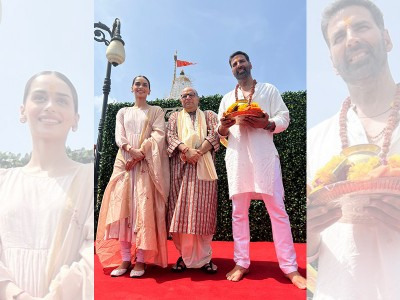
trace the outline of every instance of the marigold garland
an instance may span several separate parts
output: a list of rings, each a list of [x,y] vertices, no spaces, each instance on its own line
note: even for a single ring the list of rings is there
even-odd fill
[[[364,178],[374,169],[380,165],[380,161],[378,157],[371,157],[366,161],[357,163],[351,166],[348,172],[347,179],[353,181],[359,180]]]
[[[389,157],[388,161],[388,165],[392,168],[400,168],[400,155],[394,155],[390,157]]]
[[[326,185],[332,183],[336,181],[336,178],[333,172],[338,166],[341,162],[342,163],[345,158],[345,157],[341,155],[336,155],[338,156],[333,156],[327,164],[322,168],[317,171],[315,178],[313,182],[313,187],[318,187]]]

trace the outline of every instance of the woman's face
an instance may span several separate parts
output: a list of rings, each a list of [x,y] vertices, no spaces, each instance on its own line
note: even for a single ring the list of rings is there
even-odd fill
[[[150,93],[149,84],[147,80],[143,77],[137,77],[134,82],[132,87],[132,91],[136,99],[137,98],[146,98]]]
[[[21,117],[25,118],[29,125],[33,139],[37,138],[55,140],[62,140],[65,142],[70,129],[76,130],[79,119],[79,115],[75,112],[73,96],[69,87],[66,83],[54,75],[42,75],[36,78],[31,84],[29,92],[24,103],[21,107]]]

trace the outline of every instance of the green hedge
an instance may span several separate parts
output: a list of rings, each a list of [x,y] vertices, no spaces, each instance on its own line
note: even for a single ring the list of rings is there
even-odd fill
[[[306,155],[306,91],[286,92],[281,95],[290,111],[291,121],[289,128],[285,131],[274,136],[275,143],[280,155],[281,161],[286,201],[286,208],[291,221],[293,238],[295,242],[306,242]],[[96,222],[101,203],[102,196],[112,172],[114,160],[117,150],[114,137],[115,127],[115,117],[120,108],[133,105],[131,103],[117,103],[108,105],[103,132],[103,151],[100,162],[100,168],[98,186],[98,197],[96,205]],[[216,167],[218,174],[218,200],[217,229],[214,240],[232,240],[231,213],[232,209],[228,194],[227,178],[224,159],[225,155],[225,149],[222,145],[216,156]],[[250,212],[251,241],[272,241],[271,225],[263,201],[252,201]],[[199,107],[203,110],[211,110],[218,112],[219,105],[222,98],[221,94],[212,96],[201,97]],[[161,100],[150,101],[149,105],[155,105],[165,108],[170,108],[180,106],[180,100]]]

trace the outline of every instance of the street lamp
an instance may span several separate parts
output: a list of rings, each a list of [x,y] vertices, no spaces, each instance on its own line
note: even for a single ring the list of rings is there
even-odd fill
[[[94,23],[94,37],[95,41],[103,43],[107,46],[106,52],[107,62],[107,68],[106,75],[103,86],[103,102],[100,121],[99,120],[98,136],[95,151],[95,160],[94,183],[94,191],[95,201],[97,201],[98,179],[100,157],[102,152],[102,138],[104,121],[107,108],[108,96],[111,89],[111,81],[110,77],[111,73],[111,66],[117,66],[125,61],[125,57],[124,42],[120,35],[120,21],[117,17],[113,24],[112,32],[109,27],[100,22]],[[111,41],[107,40],[105,32],[107,32],[111,38]]]

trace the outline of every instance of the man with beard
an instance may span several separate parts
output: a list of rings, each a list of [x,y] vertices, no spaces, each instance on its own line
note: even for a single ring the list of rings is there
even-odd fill
[[[220,121],[218,132],[222,138],[228,138],[228,143],[225,161],[226,161],[229,189],[229,196],[232,200],[232,223],[234,243],[234,260],[236,265],[227,275],[227,279],[231,281],[238,281],[249,272],[250,260],[249,251],[250,237],[248,212],[251,199],[262,199],[266,205],[272,224],[272,229],[276,252],[280,267],[285,275],[299,288],[304,289],[306,285],[305,278],[301,276],[297,269],[296,255],[293,243],[289,219],[284,206],[284,192],[278,153],[273,142],[273,135],[285,130],[289,124],[289,112],[278,91],[273,85],[266,83],[257,83],[252,77],[251,73],[252,65],[248,55],[240,50],[230,55],[229,62],[233,74],[238,82],[235,89],[224,96],[219,107],[219,115]],[[246,99],[250,104],[254,99],[265,113],[264,117],[245,116],[235,126],[236,120],[223,117],[223,113],[234,103],[240,99]]]
[[[328,163],[332,157],[339,154],[345,147],[363,144],[374,144],[380,147],[379,159],[381,164],[385,165],[391,156],[400,153],[400,134],[399,123],[400,89],[393,79],[389,68],[387,54],[392,48],[392,43],[388,32],[385,28],[382,12],[370,0],[338,0],[331,4],[324,12],[321,25],[324,37],[330,51],[332,63],[337,73],[342,77],[348,88],[350,96],[345,100],[339,113],[310,130],[307,137],[308,177],[315,178],[318,170]],[[400,246],[400,188],[390,196],[377,192],[366,194],[354,193],[350,196],[342,199],[346,205],[343,209],[330,203],[323,205],[311,204],[308,208],[307,229],[308,257],[310,262],[318,260],[318,272],[314,299],[400,299],[400,286],[397,282],[397,273],[400,268],[400,261],[398,257]],[[357,218],[349,217],[349,201],[365,205],[357,210]]]

